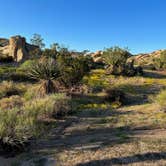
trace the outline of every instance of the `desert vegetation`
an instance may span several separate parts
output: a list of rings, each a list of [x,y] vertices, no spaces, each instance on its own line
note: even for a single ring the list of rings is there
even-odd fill
[[[41,36],[35,34],[31,41],[37,47],[30,53],[28,57],[19,62],[10,62],[2,57],[0,60],[0,151],[3,155],[14,156],[10,164],[21,165],[21,161],[30,164],[36,163],[39,165],[44,156],[44,162],[53,154],[54,161],[60,165],[97,165],[128,164],[150,161],[159,160],[160,165],[164,164],[165,154],[161,153],[165,151],[165,143],[166,103],[166,74],[165,70],[166,62],[166,55],[164,50],[159,57],[152,60],[155,70],[149,70],[145,67],[136,61],[135,57],[126,49],[115,47],[104,49],[101,55],[102,62],[96,62],[91,54],[85,51],[81,52],[74,52],[56,43],[52,44],[50,48],[44,48],[45,45]],[[32,151],[36,152],[32,158]],[[26,158],[27,154],[31,157]],[[39,150],[44,151],[42,154]]]
[[[161,52],[160,56],[158,58],[154,58],[154,59],[153,62],[154,60],[154,65],[156,70],[166,70],[166,51],[164,50],[165,51]]]

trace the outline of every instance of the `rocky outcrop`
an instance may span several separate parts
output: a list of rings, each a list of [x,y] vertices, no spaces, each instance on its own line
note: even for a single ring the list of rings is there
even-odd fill
[[[37,46],[31,45],[27,43],[26,44],[26,39],[24,37],[18,36],[14,36],[9,39],[10,40],[4,39],[0,39],[0,47],[1,57],[2,55],[4,56],[8,56],[12,57],[14,61],[19,62],[28,58],[29,56],[30,51],[34,51],[33,50],[38,48]]]
[[[103,57],[102,59],[103,52],[101,51],[96,51],[95,53],[91,54],[92,58],[93,58],[94,62],[100,63],[103,62]]]
[[[164,50],[158,50],[150,53],[140,54],[139,54],[135,56],[132,57],[132,59],[134,59],[136,64],[144,66],[148,66],[152,64],[153,64],[153,60],[156,58],[159,58],[161,54]]]
[[[8,39],[2,38],[0,38],[0,47],[3,47],[9,44],[9,43]]]
[[[148,58],[155,58],[159,57],[164,50],[158,50],[151,53],[141,54],[139,54],[135,56],[135,60],[144,60]]]

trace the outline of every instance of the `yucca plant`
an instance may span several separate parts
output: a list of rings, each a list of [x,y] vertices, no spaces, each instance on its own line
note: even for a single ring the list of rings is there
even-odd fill
[[[43,89],[43,93],[46,94],[54,93],[58,91],[58,89],[54,83],[55,82],[52,80],[56,80],[58,78],[59,74],[59,72],[57,64],[54,59],[50,58],[48,59],[43,59],[43,60],[38,62],[33,66],[29,72],[29,76],[34,79],[39,80],[41,82],[41,86],[40,90]]]

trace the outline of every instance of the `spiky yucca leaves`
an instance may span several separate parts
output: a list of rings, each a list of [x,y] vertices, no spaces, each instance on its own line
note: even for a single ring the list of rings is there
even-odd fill
[[[34,65],[31,69],[29,73],[29,76],[34,79],[41,81],[42,85],[41,84],[40,93],[42,90],[44,94],[48,94],[57,92],[58,90],[58,89],[55,85],[53,81],[57,79],[59,75],[59,72],[57,64],[54,59],[50,58],[49,59],[45,59],[41,61],[40,61]]]

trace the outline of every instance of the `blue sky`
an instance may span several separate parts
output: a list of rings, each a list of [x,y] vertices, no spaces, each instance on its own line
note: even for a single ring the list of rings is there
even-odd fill
[[[86,49],[93,51],[116,45],[123,47],[128,47],[132,53],[146,52],[150,52],[154,50],[166,48],[166,0],[0,0],[0,37],[7,37],[18,34],[26,37],[28,41],[33,34],[36,33],[41,34],[44,39],[47,46],[54,42],[64,44],[71,49],[83,50]]]

